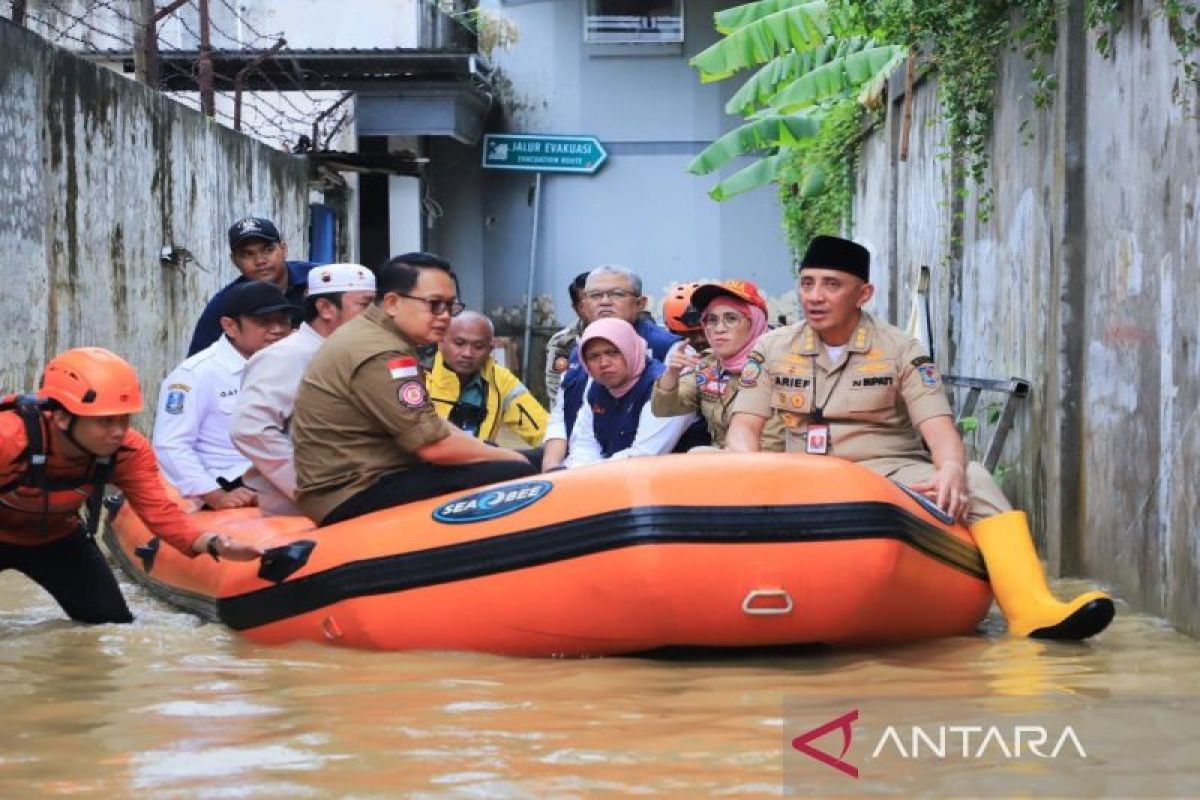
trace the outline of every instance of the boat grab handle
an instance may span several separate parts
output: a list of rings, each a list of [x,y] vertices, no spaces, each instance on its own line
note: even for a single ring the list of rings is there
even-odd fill
[[[268,549],[261,557],[258,575],[261,579],[276,583],[280,583],[292,574],[306,565],[311,554],[317,543],[311,540],[299,540],[289,544]]]
[[[742,611],[749,615],[783,615],[791,613],[794,609],[794,605],[789,593],[782,589],[753,589],[745,597],[742,604]],[[761,598],[781,598],[785,601],[783,605],[773,605],[765,607],[757,607],[753,604]]]

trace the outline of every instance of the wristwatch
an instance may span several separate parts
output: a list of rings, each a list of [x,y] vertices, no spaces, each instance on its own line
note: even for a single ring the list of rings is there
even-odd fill
[[[217,536],[213,536],[208,541],[206,545],[207,553],[216,561],[220,561],[219,553],[217,547]]]

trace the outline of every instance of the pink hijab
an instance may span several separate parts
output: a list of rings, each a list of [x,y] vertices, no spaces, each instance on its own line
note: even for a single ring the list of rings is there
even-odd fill
[[[631,372],[631,377],[619,387],[607,390],[615,397],[620,398],[632,389],[646,368],[647,363],[646,356],[647,346],[645,341],[628,322],[613,316],[596,320],[585,328],[579,342],[579,353],[580,363],[590,376],[594,379],[583,356],[585,348],[590,340],[600,339],[610,342],[621,352]]]
[[[758,340],[768,329],[766,313],[756,305],[751,304],[729,295],[721,295],[713,299],[702,311],[702,314],[717,313],[725,309],[733,310],[748,317],[751,322],[749,338],[745,344],[738,352],[728,359],[719,359],[722,367],[732,372],[740,372],[746,363],[749,354]]]

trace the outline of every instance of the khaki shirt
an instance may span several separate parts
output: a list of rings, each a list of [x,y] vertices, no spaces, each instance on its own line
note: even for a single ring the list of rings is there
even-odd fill
[[[429,399],[415,349],[380,308],[373,306],[336,330],[315,355],[303,377],[296,397],[292,428],[297,484],[296,504],[309,518],[319,522],[339,505],[375,483],[380,477],[422,463],[417,451],[450,435],[451,426],[437,415]]]
[[[732,405],[740,390],[738,380],[741,374],[722,369],[716,356],[707,351],[701,358],[697,369],[681,374],[674,390],[661,389],[662,376],[655,382],[650,408],[656,416],[665,417],[698,412],[707,423],[714,447],[725,448],[727,432],[733,415]],[[782,421],[776,417],[770,417],[759,440],[761,449],[768,452],[783,452],[785,447]]]
[[[837,363],[831,363],[820,340],[806,324],[800,323],[772,331],[759,339],[739,379],[739,391],[732,404],[732,413],[747,413],[782,421],[786,434],[786,451],[804,453],[810,416],[820,407],[830,428],[827,454],[855,461],[892,457],[928,460],[928,453],[917,428],[924,420],[952,414],[940,375],[919,342],[892,325],[877,321],[865,313]]]
[[[555,333],[550,339],[547,345],[547,353],[545,373],[545,386],[548,405],[553,406],[562,377],[569,365],[570,354],[575,347],[583,328],[582,320],[577,320],[575,324],[564,328]]]

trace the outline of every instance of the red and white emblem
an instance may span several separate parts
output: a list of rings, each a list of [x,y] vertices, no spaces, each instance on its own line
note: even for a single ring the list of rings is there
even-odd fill
[[[419,368],[417,359],[412,356],[399,356],[388,361],[387,364],[392,380],[399,380],[418,377],[419,373]]]

